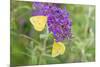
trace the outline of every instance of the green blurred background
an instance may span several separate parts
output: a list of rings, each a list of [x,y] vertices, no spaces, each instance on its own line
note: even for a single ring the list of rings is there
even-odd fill
[[[32,15],[32,9],[35,7],[32,7],[32,2],[21,2],[13,0],[11,2],[11,16],[10,29],[10,33],[11,41],[10,39],[11,45],[11,50],[10,54],[11,58],[11,65],[31,65],[48,64],[55,64],[68,63],[85,62],[91,62],[95,61],[95,6],[91,5],[84,5],[74,4],[76,5],[70,4],[66,4],[67,11],[70,13],[70,17],[72,21],[72,39],[68,41],[66,39],[64,42],[66,49],[64,54],[56,57],[55,58],[51,57],[51,51],[53,42],[53,38],[52,38],[51,34],[49,34],[49,38],[45,38],[47,37],[45,29],[43,32],[39,32],[35,31],[32,25],[29,20],[29,19]]]

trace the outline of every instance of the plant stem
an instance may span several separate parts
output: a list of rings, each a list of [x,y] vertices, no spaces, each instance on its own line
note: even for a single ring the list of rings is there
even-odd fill
[[[33,41],[38,44],[40,45],[40,43],[36,40],[26,35],[22,34],[18,34],[18,35],[14,32],[11,33],[11,34],[22,37],[26,38]]]
[[[43,42],[44,46],[45,47],[43,47],[45,52],[46,48],[46,43],[48,39],[48,36],[44,39],[44,44]],[[46,26],[46,35],[48,35],[48,32],[47,23]]]
[[[45,54],[46,48],[46,43],[48,39],[48,36],[44,39],[43,46],[42,48],[45,50],[41,51],[45,53],[42,53],[39,55],[38,56],[37,60],[37,64],[41,64],[41,56],[44,54]],[[46,31],[45,29],[46,35],[48,35],[48,31],[47,24],[46,26]]]

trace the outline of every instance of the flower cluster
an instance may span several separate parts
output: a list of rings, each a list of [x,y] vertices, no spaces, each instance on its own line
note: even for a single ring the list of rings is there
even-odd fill
[[[71,36],[71,29],[72,23],[69,17],[69,13],[65,10],[67,9],[63,9],[59,7],[57,6],[59,5],[52,4],[48,4],[36,2],[34,3],[33,4],[33,5],[36,9],[37,10],[32,13],[33,17],[35,15],[41,15],[49,17],[48,18],[47,22],[48,26],[49,32],[52,32],[56,40],[56,42],[63,41],[65,39],[69,39]]]

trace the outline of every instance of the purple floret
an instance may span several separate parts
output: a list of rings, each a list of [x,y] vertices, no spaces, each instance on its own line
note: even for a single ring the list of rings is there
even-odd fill
[[[56,42],[63,41],[64,39],[68,39],[71,38],[71,30],[72,22],[69,17],[69,13],[64,9],[60,9],[62,8],[55,6],[57,5],[51,4],[37,3],[32,4],[37,8],[36,12],[33,12],[33,15],[43,15],[48,17],[48,26],[49,32],[52,32],[56,40]]]

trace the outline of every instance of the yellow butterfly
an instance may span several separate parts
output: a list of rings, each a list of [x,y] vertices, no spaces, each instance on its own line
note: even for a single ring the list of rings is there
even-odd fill
[[[35,30],[40,31],[44,30],[47,20],[47,16],[32,16],[30,19],[30,21],[34,27]]]
[[[63,43],[61,42],[57,42],[54,40],[52,51],[52,57],[56,57],[56,56],[64,54],[65,50],[65,47]]]

